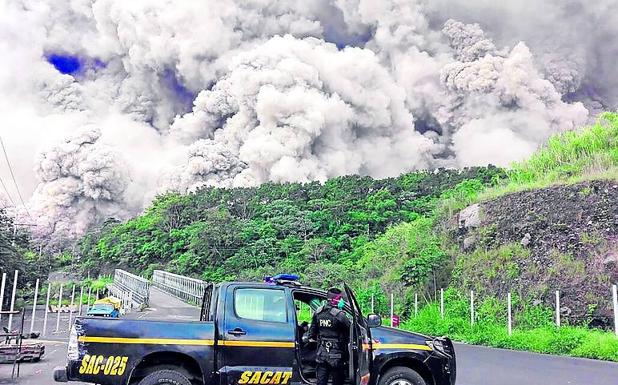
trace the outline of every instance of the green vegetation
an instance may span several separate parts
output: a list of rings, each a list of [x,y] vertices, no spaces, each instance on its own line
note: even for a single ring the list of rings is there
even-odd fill
[[[12,274],[14,270],[19,270],[19,280],[20,284],[31,281],[36,279],[44,269],[47,265],[39,261],[39,256],[29,250],[29,234],[19,228],[14,228],[13,219],[8,215],[4,209],[0,209],[0,273],[7,272],[7,280],[13,280]]]
[[[87,235],[80,243],[82,268],[91,273],[117,266],[148,273],[159,268],[212,281],[232,279],[261,279],[266,275],[284,271],[302,274],[306,283],[324,285],[360,281],[360,277],[368,273],[377,281],[403,280],[405,285],[418,286],[426,282],[429,274],[448,258],[440,246],[440,238],[431,234],[439,203],[475,194],[504,175],[502,170],[495,168],[478,168],[460,171],[418,172],[383,180],[354,176],[335,178],[324,183],[292,184],[266,184],[259,187],[230,189],[206,188],[188,196],[173,194],[159,197],[145,214],[125,223],[109,220],[99,229]],[[387,265],[388,269],[376,270],[376,266]],[[386,253],[393,257],[385,260]]]
[[[613,333],[566,325],[557,329],[552,322],[552,310],[539,305],[535,306],[525,305],[517,297],[513,298],[515,310],[512,336],[508,336],[506,316],[506,301],[491,296],[485,297],[475,307],[477,315],[473,326],[470,321],[469,298],[454,289],[448,289],[445,293],[445,318],[441,319],[439,305],[434,302],[420,309],[416,317],[412,316],[401,326],[405,329],[431,335],[447,335],[456,340],[476,344],[512,349],[607,360],[618,361],[618,339]]]
[[[109,276],[101,276],[96,279],[86,279],[82,281],[79,285],[84,287],[84,290],[88,290],[90,288],[94,293],[97,290],[103,290],[109,284],[113,283],[113,278],[110,274]]]
[[[577,131],[568,131],[551,137],[546,145],[525,161],[514,164],[507,172],[508,177],[497,188],[489,190],[484,198],[487,199],[517,191],[544,187],[557,183],[575,183],[586,179],[603,178],[618,179],[618,113],[608,113],[601,114],[596,124]]]

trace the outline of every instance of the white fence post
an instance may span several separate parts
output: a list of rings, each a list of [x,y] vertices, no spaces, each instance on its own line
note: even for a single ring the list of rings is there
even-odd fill
[[[63,285],[62,282],[59,291],[58,305],[57,312],[56,328],[55,331],[56,333],[59,332],[60,321],[61,313],[61,306],[63,290]]]
[[[87,302],[87,310],[89,309],[91,296],[92,287],[90,286],[88,287]]]
[[[390,298],[391,299],[390,308],[390,326],[393,327],[394,309],[394,297],[392,292]]]
[[[68,330],[71,330],[72,321],[74,301],[75,297],[75,292],[76,286],[74,283],[73,285],[71,297],[71,301],[69,307],[69,315],[68,326]]]
[[[511,293],[510,290],[506,296],[507,306],[507,320],[506,329],[509,335],[513,334],[513,312],[511,302]]]
[[[48,283],[48,288],[46,298],[45,313],[44,317],[43,330],[42,334],[45,335],[46,333],[48,317],[49,309],[49,305],[51,289],[51,283]]]
[[[6,273],[3,273],[2,275],[2,279],[0,287],[0,311],[2,311],[2,307],[4,299],[4,295],[6,280]],[[0,321],[2,320],[2,316],[0,313]]]
[[[614,302],[614,330],[616,333],[617,338],[618,336],[618,293],[616,289],[616,285],[612,285],[612,298]]]
[[[83,294],[84,288],[83,290],[83,285],[81,285],[80,288],[79,303],[79,307],[78,316],[81,316],[82,314],[82,306]]]
[[[33,333],[34,327],[34,323],[36,311],[37,301],[38,299],[39,279],[36,280],[34,298],[32,310],[31,322],[30,329],[30,333]]]
[[[507,303],[508,301],[507,309],[508,322],[507,325],[508,336],[512,335],[512,308],[511,295],[510,291],[507,295]]]
[[[13,289],[10,307],[10,311],[12,312],[14,311],[14,307],[17,288],[18,272],[20,271],[16,270],[15,271],[14,276]],[[12,330],[12,326],[13,314],[9,314],[8,326],[9,332]]]
[[[555,302],[556,300],[555,309],[556,326],[559,327],[560,327],[561,323],[560,316],[560,303],[559,290],[556,290],[555,295]]]
[[[414,306],[414,313],[415,317],[417,316],[418,312],[418,293],[415,293]]]
[[[470,294],[470,309],[471,315],[470,313],[471,321],[471,325],[474,325],[475,320],[474,305],[474,293],[471,289]]]
[[[440,311],[441,317],[443,320],[444,316],[444,290],[442,287],[440,290]]]

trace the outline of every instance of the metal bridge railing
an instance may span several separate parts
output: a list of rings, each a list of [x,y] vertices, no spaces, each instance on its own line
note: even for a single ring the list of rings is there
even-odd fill
[[[120,292],[129,293],[131,298],[131,301],[138,306],[145,305],[147,306],[149,301],[149,292],[150,282],[144,278],[130,273],[120,269],[115,269],[113,285],[114,288],[110,291],[118,293]]]
[[[170,294],[186,302],[194,304],[199,306],[200,305],[206,288],[208,284],[207,282],[197,279],[171,273],[159,270],[154,270],[152,280],[153,285]]]

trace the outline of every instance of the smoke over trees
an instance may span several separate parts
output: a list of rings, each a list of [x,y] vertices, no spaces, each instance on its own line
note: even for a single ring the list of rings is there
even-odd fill
[[[27,203],[42,237],[70,238],[109,216],[123,218],[140,210],[159,192],[192,190],[204,185],[248,186],[270,181],[310,181],[348,174],[390,176],[414,169],[492,164],[504,165],[527,156],[554,132],[577,128],[601,110],[617,108],[617,3],[604,0],[590,4],[581,0],[522,1],[491,4],[483,1],[423,0],[196,1],[144,0],[130,2],[115,0],[56,2],[14,0],[0,5],[0,47],[5,54],[0,67],[0,130],[20,182],[31,196]],[[8,178],[8,171],[0,169],[0,177]]]

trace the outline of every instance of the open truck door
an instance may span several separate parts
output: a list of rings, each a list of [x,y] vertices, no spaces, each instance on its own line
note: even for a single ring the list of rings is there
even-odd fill
[[[352,317],[352,327],[350,328],[349,361],[349,377],[354,385],[365,385],[369,384],[370,374],[371,346],[370,330],[368,326],[352,290],[344,282],[345,293],[351,309]]]
[[[213,304],[213,296],[214,284],[210,282],[206,287],[203,295],[200,314],[200,321],[214,321],[214,312],[211,308]]]

